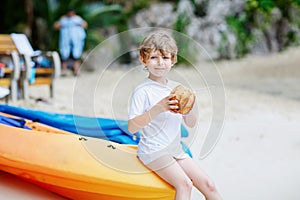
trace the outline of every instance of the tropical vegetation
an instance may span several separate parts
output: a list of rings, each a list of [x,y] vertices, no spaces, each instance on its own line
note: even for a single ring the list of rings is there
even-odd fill
[[[88,50],[93,48],[107,37],[108,37],[111,29],[117,32],[121,32],[128,29],[128,22],[133,15],[143,8],[147,8],[153,3],[169,0],[154,0],[150,1],[146,0],[58,0],[25,0],[21,1],[17,0],[3,0],[0,9],[1,16],[0,25],[0,33],[24,32],[27,35],[35,49],[48,50],[57,50],[58,42],[58,32],[53,29],[53,24],[61,15],[65,14],[66,10],[71,7],[88,22],[87,36],[85,49]],[[282,16],[277,23],[283,24],[287,21],[293,26],[289,32],[278,32],[280,38],[280,45],[279,50],[282,50],[291,45],[299,45],[299,34],[292,29],[294,26],[298,31],[300,28],[300,0],[246,0],[245,4],[244,11],[236,15],[227,16],[226,21],[232,32],[236,35],[237,41],[235,49],[237,57],[242,57],[249,52],[249,45],[255,38],[255,33],[253,29],[260,30],[264,35],[271,25],[272,15],[274,10],[279,10]],[[196,17],[205,17],[207,10],[206,10],[209,0],[203,0],[199,1],[191,0],[190,1],[194,7]],[[185,32],[186,28],[190,21],[184,14],[180,14],[172,28],[181,32]],[[175,9],[180,0],[168,1],[175,3]],[[124,55],[124,62],[130,62],[130,59]],[[228,36],[222,35],[222,41],[226,41]]]

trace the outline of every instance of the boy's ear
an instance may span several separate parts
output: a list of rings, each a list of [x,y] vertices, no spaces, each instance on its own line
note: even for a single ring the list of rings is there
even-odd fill
[[[143,65],[146,65],[146,63],[143,57],[140,55],[140,60]]]

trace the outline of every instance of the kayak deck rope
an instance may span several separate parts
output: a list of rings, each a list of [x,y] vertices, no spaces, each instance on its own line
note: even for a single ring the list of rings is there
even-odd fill
[[[106,146],[109,148],[116,149],[116,147],[111,144]]]
[[[79,140],[87,141],[87,138],[81,137],[80,136]]]

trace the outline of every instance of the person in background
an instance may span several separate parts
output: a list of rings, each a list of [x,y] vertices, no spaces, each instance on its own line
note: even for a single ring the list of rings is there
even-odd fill
[[[86,21],[76,14],[74,9],[68,9],[67,13],[58,20],[60,21],[55,22],[54,27],[56,30],[60,30],[59,39],[59,50],[61,55],[62,63],[62,76],[65,76],[67,72],[68,63],[71,58],[73,61],[73,70],[74,76],[79,76],[79,68],[81,63],[80,61],[84,46],[86,34],[84,29],[86,29],[88,25]]]

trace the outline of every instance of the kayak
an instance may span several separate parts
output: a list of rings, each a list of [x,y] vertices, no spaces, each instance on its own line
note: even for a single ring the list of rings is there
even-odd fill
[[[118,143],[127,144],[137,144],[138,141],[133,140],[131,135],[127,129],[127,120],[118,120],[107,118],[103,118],[89,117],[70,114],[66,114],[54,113],[21,107],[13,106],[4,104],[0,104],[0,112],[1,112],[38,122],[63,130],[77,134],[92,137],[113,141]]]
[[[139,141],[139,133],[136,140],[133,139],[132,134],[128,131],[127,126],[128,124],[126,120],[113,119],[109,118],[95,117],[89,117],[77,115],[69,114],[54,113],[21,107],[13,106],[4,104],[0,104],[0,112],[6,113],[15,116],[23,118],[28,119],[34,122],[39,122],[46,125],[62,130],[83,136],[93,137],[107,140],[122,144],[137,145]],[[182,141],[181,142],[182,147],[187,154],[192,158],[192,153],[187,145]],[[182,124],[181,129],[181,137],[188,137],[188,131]]]
[[[21,118],[17,116],[12,115],[5,113],[0,112],[0,124],[8,125],[13,127],[25,129],[30,130],[41,131],[45,132],[49,132],[59,134],[69,134],[71,135],[72,133],[66,131],[53,127],[37,122]]]
[[[92,200],[96,199],[115,200],[131,200],[135,199],[160,200],[170,200],[175,198],[175,189],[160,178],[154,173],[147,169],[139,160],[136,155],[136,146],[121,144],[106,140],[86,136],[82,136],[55,129],[35,122],[32,124],[25,123],[30,129],[14,127],[9,125],[0,124],[0,170],[13,174],[26,180],[58,194],[64,197],[77,200]],[[43,127],[48,131],[42,130]]]
[[[85,136],[94,137],[108,140],[123,144],[137,144],[139,140],[139,136],[136,141],[132,139],[132,134],[128,132],[127,126],[128,124],[126,120],[113,119],[109,118],[95,117],[89,117],[77,115],[69,114],[54,113],[21,107],[13,106],[4,104],[0,104],[0,112],[2,112],[38,122],[60,129],[77,134]],[[188,137],[188,132],[186,128],[182,124],[181,131],[181,137]]]

